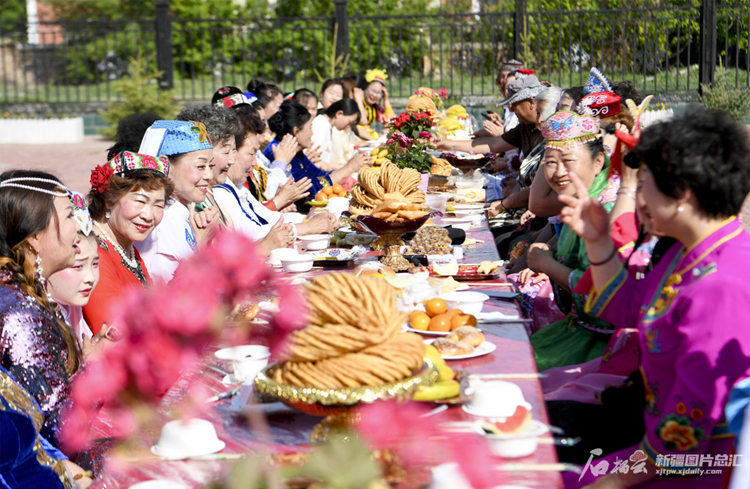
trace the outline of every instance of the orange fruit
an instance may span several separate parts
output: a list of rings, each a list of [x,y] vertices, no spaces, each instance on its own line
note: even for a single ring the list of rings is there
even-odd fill
[[[322,202],[327,200],[327,195],[321,191],[322,192],[318,192],[315,196],[315,200],[318,201]]]
[[[432,318],[429,324],[429,331],[442,332],[447,332],[451,330],[451,324],[450,319],[445,316],[445,314],[440,314]]]
[[[443,314],[447,313],[447,303],[442,299],[437,298],[428,301],[425,306],[426,312],[430,317],[434,317]]]
[[[425,312],[418,309],[416,309],[410,313],[409,316],[409,321],[411,321],[413,317],[414,317],[420,314],[425,314]]]
[[[345,192],[342,190],[343,191],[337,194],[335,194],[339,197],[345,197],[347,196],[346,192]]]
[[[329,196],[333,194],[334,192],[333,188],[329,186],[327,186],[322,188],[322,192]]]
[[[332,189],[333,193],[338,194],[342,193],[344,191],[343,187],[339,184],[336,184],[332,186]]]
[[[451,331],[464,326],[476,326],[477,322],[475,317],[472,315],[457,315],[451,318]]]
[[[458,315],[462,315],[464,313],[459,309],[450,309],[452,310],[448,310],[445,314],[450,318],[454,318],[453,317]]]
[[[419,312],[419,314],[414,314],[410,319],[410,324],[412,328],[417,330],[426,331],[430,327],[431,321],[430,317],[426,313]]]

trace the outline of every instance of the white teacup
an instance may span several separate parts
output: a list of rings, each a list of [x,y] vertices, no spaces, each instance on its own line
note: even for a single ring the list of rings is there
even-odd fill
[[[272,250],[267,261],[270,264],[274,266],[281,266],[281,259],[286,257],[297,256],[299,253],[295,249],[287,248],[279,248]]]
[[[232,373],[233,380],[244,383],[253,380],[260,371],[267,366],[270,358],[270,352],[268,346],[256,345],[245,345],[221,349],[216,352],[215,356],[220,359],[225,370]]]
[[[348,198],[340,197],[330,197],[326,206],[326,210],[330,212],[336,216],[336,217],[340,217],[343,212],[349,209],[350,202]]]
[[[472,393],[470,402],[464,406],[464,410],[470,414],[483,417],[504,418],[512,416],[515,412],[517,407],[522,406],[531,411],[531,405],[525,400],[522,392],[519,386],[511,382],[499,381],[479,381],[477,382],[472,382],[469,389]]]
[[[206,455],[220,451],[225,447],[225,443],[218,439],[214,426],[208,421],[200,419],[192,419],[187,421],[177,420],[168,422],[163,427],[158,442],[151,449],[152,453],[158,456],[169,459],[181,459]]]

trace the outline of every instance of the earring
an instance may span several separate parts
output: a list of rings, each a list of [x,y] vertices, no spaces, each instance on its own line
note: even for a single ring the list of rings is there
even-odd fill
[[[105,217],[108,221],[109,220],[111,215],[110,212],[111,211],[106,211]]]
[[[43,275],[43,268],[41,264],[42,262],[41,256],[38,253],[35,262],[35,273],[36,277],[41,283],[44,289],[46,286],[46,280],[44,276]]]
[[[678,206],[677,211],[679,212],[683,212],[684,210],[683,206]]]

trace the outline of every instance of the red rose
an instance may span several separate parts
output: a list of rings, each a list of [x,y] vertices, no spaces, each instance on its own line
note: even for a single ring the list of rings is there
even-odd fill
[[[92,188],[96,190],[97,192],[102,193],[109,188],[109,181],[111,177],[114,173],[114,171],[111,167],[107,166],[100,165],[93,169],[91,173],[90,181]]]

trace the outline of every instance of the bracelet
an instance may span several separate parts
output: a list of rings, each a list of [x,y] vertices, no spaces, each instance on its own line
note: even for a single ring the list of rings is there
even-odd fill
[[[617,253],[617,248],[613,243],[613,249],[610,255],[604,260],[599,262],[595,262],[589,261],[589,265],[592,266],[600,266],[605,264],[611,260]]]
[[[635,201],[637,199],[636,198],[635,194],[630,192],[626,189],[625,189],[622,188],[617,191],[617,195],[621,195],[619,194],[625,195],[629,197]]]
[[[79,480],[85,478],[89,478],[93,480],[94,478],[93,472],[89,470],[88,470],[81,473],[79,473],[73,476],[74,481],[75,480]]]
[[[634,194],[636,191],[636,189],[634,188],[629,187],[622,185],[620,185],[619,189],[626,189],[632,191]]]

